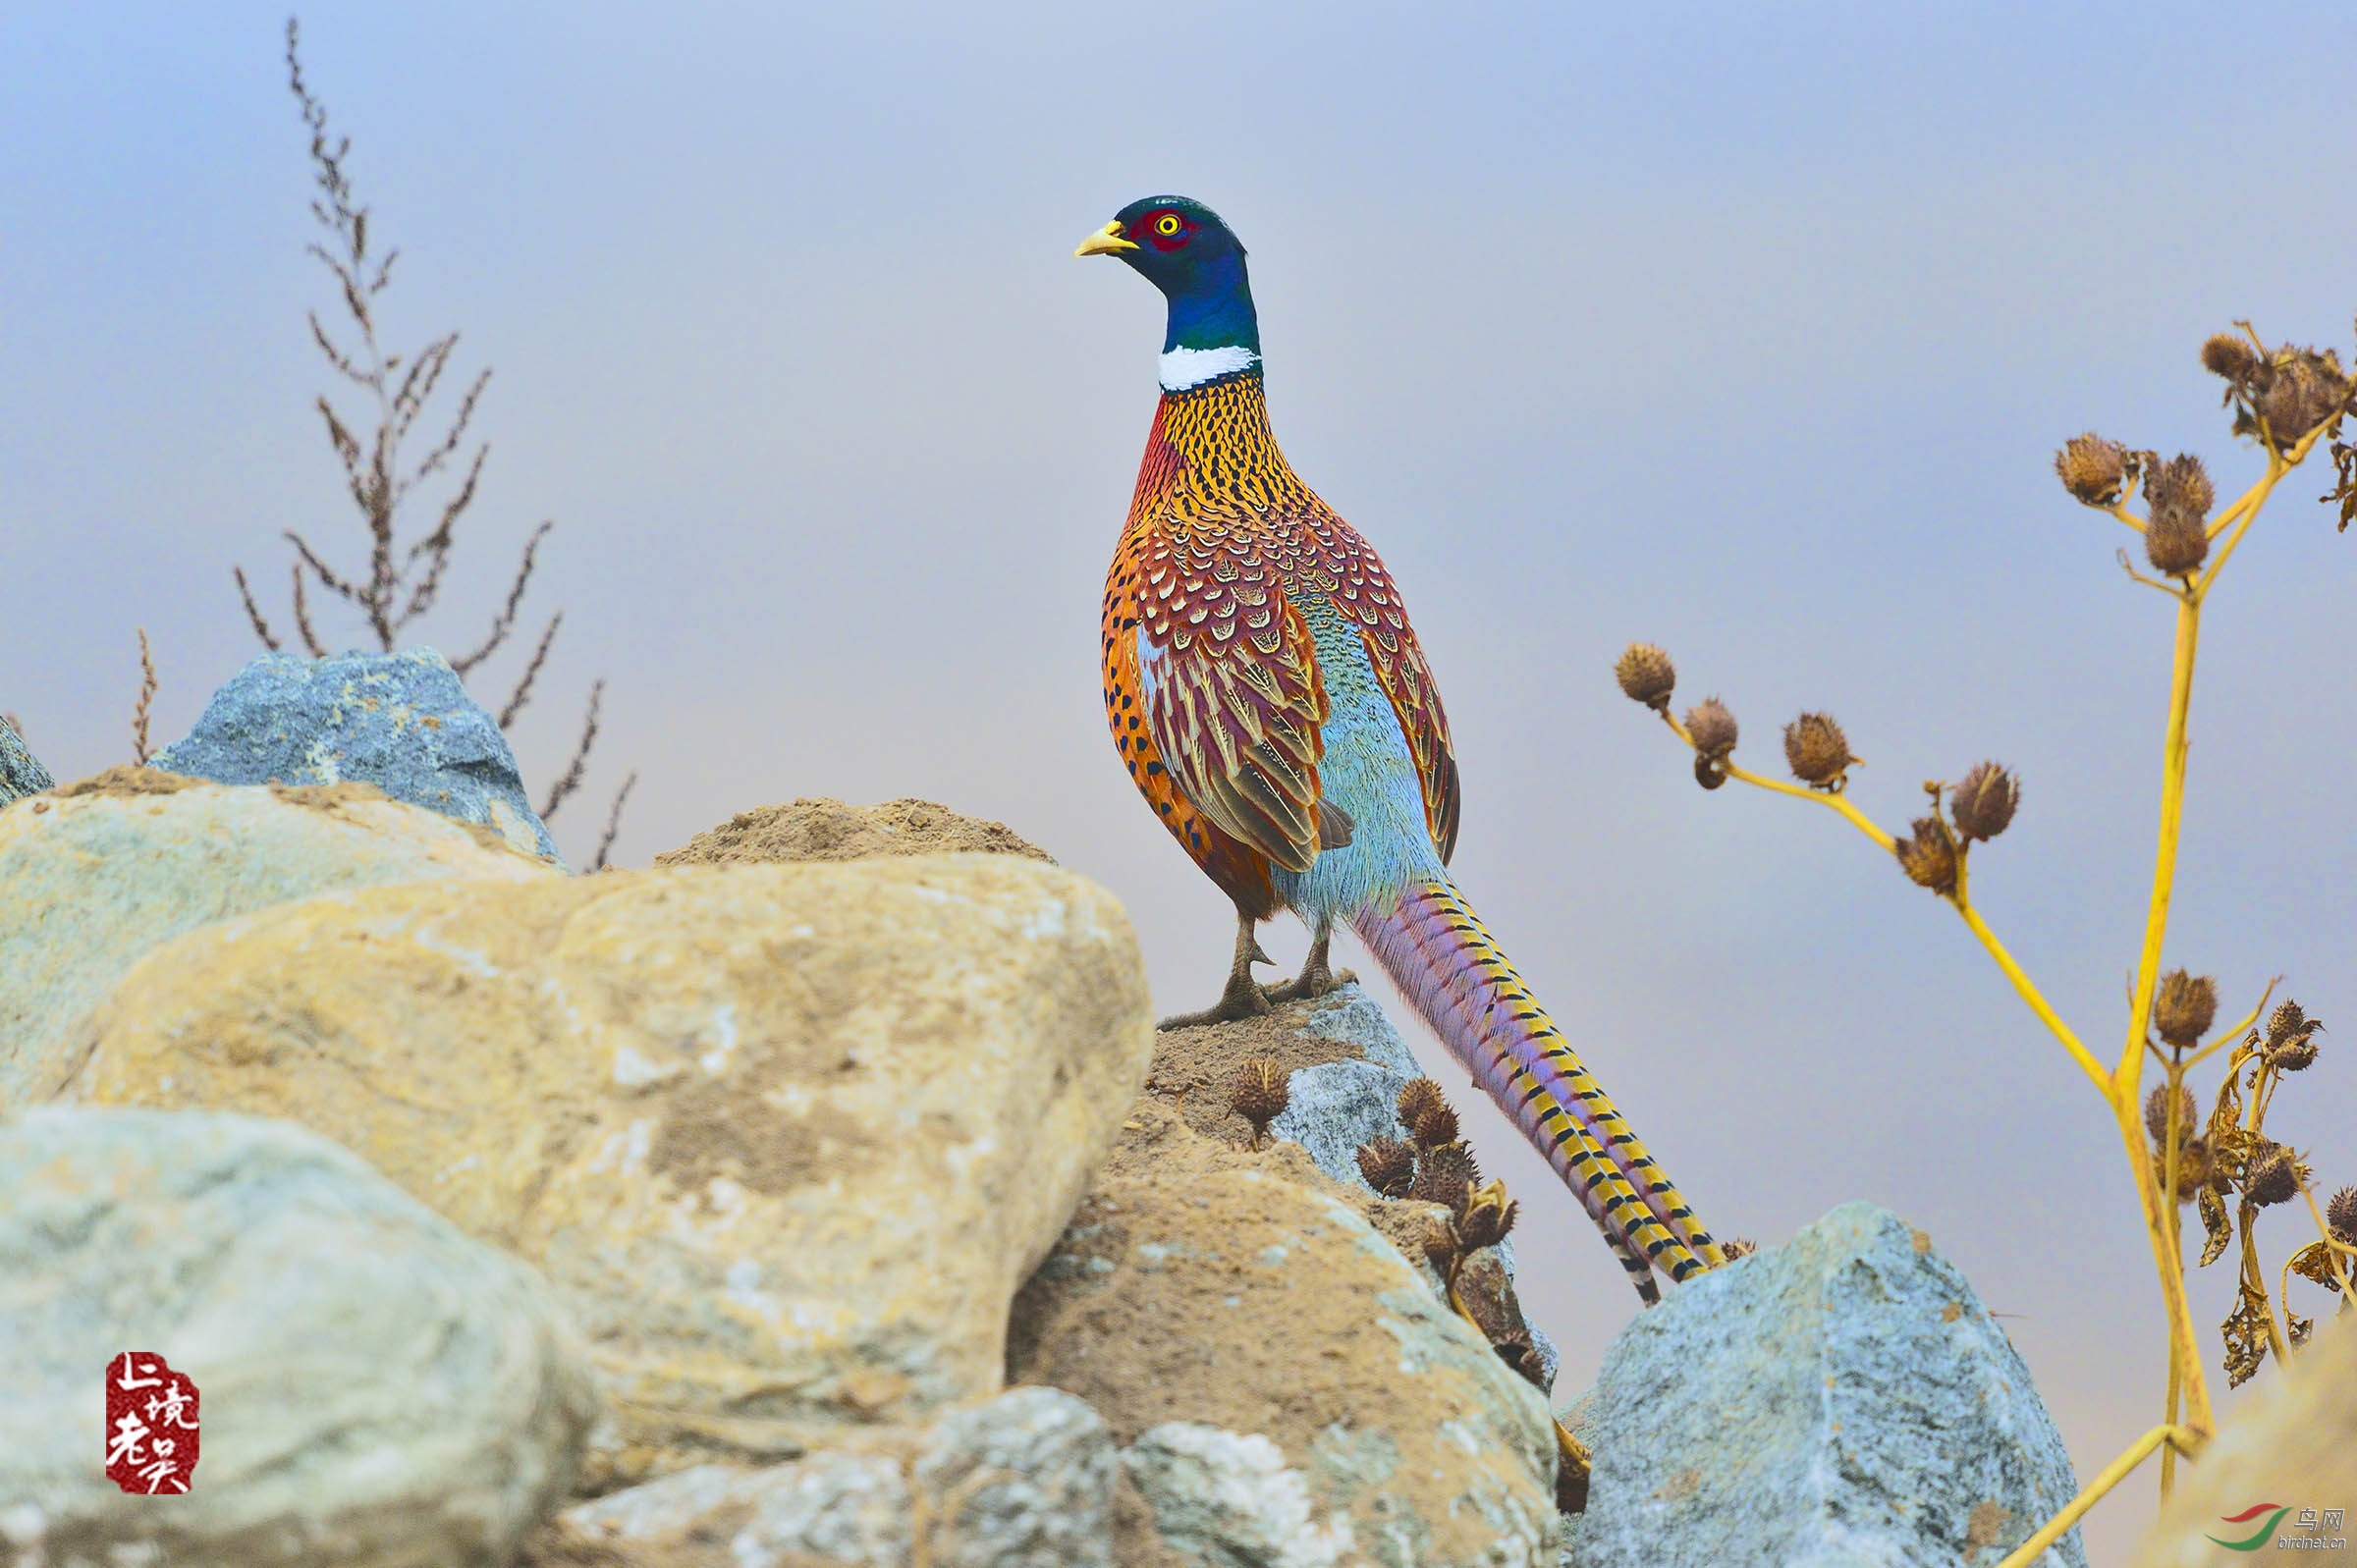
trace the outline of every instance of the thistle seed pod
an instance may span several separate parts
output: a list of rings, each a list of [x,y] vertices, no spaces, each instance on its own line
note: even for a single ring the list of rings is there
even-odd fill
[[[1711,696],[1689,709],[1684,718],[1684,725],[1692,744],[1699,755],[1722,762],[1736,744],[1739,730],[1735,717],[1717,696]]]
[[[1829,714],[1805,713],[1783,729],[1783,742],[1788,765],[1795,778],[1817,788],[1833,788],[1842,782],[1847,768],[1858,759],[1851,755],[1843,730]]]
[[[2164,509],[2156,507],[2149,520],[2144,535],[2147,558],[2156,570],[2168,577],[2186,577],[2200,568],[2208,554],[2209,540],[2206,528],[2198,516],[2181,509]]]
[[[1658,645],[1632,642],[1620,655],[1615,667],[1616,677],[1622,692],[1632,700],[1641,703],[1658,712],[1666,712],[1675,684],[1675,672],[1669,655]]]
[[[1726,1259],[1729,1262],[1759,1251],[1759,1244],[1751,1238],[1737,1236],[1727,1238],[1720,1243],[1721,1250]]]
[[[1289,1102],[1288,1074],[1271,1057],[1256,1057],[1241,1064],[1231,1087],[1230,1102],[1232,1108],[1253,1127],[1253,1147],[1258,1146],[1270,1123],[1287,1108]]]
[[[2120,446],[2089,432],[2069,440],[2055,458],[2056,470],[2068,493],[2088,506],[2109,507],[2119,501],[2126,476],[2126,454]]]
[[[2167,1087],[2164,1085],[2155,1088],[2147,1100],[2145,1110],[2145,1122],[2156,1149],[2165,1148],[2167,1131]],[[2180,1085],[2178,1090],[2179,1115],[2178,1143],[2181,1151],[2193,1139],[2197,1124],[2197,1105],[2195,1096],[2189,1087]]]
[[[2220,333],[2212,336],[2202,346],[2201,362],[2208,371],[2231,382],[2240,382],[2252,375],[2260,367],[2260,357],[2247,340],[2239,334]]]
[[[1458,1234],[1466,1250],[1471,1251],[1495,1244],[1511,1230],[1518,1209],[1517,1203],[1507,1195],[1504,1179],[1494,1179],[1470,1193],[1457,1225]]]
[[[1416,1176],[1408,1195],[1419,1201],[1441,1204],[1454,1214],[1461,1214],[1479,1178],[1478,1167],[1463,1144],[1448,1144],[1422,1152]]]
[[[2206,519],[2215,500],[2214,486],[2201,460],[2195,455],[2181,454],[2168,461],[2153,465],[2146,479],[2148,500],[2156,513],[2165,510],[2189,512],[2196,520]]]
[[[2153,1004],[2153,1028],[2164,1042],[2179,1050],[2191,1049],[2209,1032],[2215,1020],[2219,994],[2213,977],[2191,975],[2180,967],[2162,976]]]
[[[1440,1085],[1430,1077],[1420,1077],[1404,1085],[1397,1099],[1396,1109],[1398,1121],[1404,1126],[1412,1130],[1423,1116],[1434,1108],[1446,1108],[1447,1102]]]
[[[1983,762],[1968,770],[1952,790],[1949,807],[1959,836],[1965,843],[1994,838],[2006,829],[2018,808],[2019,781],[2008,769],[1993,762]]]
[[[1414,1142],[1422,1149],[1430,1150],[1456,1143],[1459,1133],[1457,1116],[1453,1108],[1444,1102],[1425,1110],[1411,1128]]]
[[[2301,1182],[2295,1160],[2290,1151],[2280,1144],[2271,1144],[2252,1158],[2245,1171],[2244,1192],[2252,1203],[2262,1206],[2271,1206],[2290,1201],[2301,1191]]]
[[[1421,1237],[1422,1248],[1427,1259],[1445,1279],[1452,1275],[1462,1249],[1454,1230],[1448,1222],[1436,1218],[1428,1221]]]
[[[2326,1208],[2328,1225],[2336,1239],[2347,1245],[2357,1246],[2357,1186],[2344,1186],[2332,1195]]]
[[[1955,845],[1942,820],[1935,815],[1914,820],[1912,824],[1912,838],[1894,843],[1894,853],[1907,876],[1916,884],[1944,896],[1954,893],[1957,883],[1957,861]]]
[[[1356,1158],[1359,1170],[1370,1187],[1387,1198],[1398,1198],[1407,1194],[1415,1173],[1415,1162],[1412,1150],[1402,1140],[1387,1137],[1380,1137],[1357,1149]]]
[[[2277,351],[2259,377],[2266,387],[2257,404],[2277,449],[2286,451],[2311,431],[2347,406],[2351,389],[2334,352],[2302,348]]]
[[[2325,1028],[2321,1021],[2307,1017],[2295,1001],[2288,1000],[2271,1014],[2262,1051],[2265,1060],[2278,1071],[2289,1072],[2303,1070],[2315,1061],[2319,1051],[2314,1036]]]

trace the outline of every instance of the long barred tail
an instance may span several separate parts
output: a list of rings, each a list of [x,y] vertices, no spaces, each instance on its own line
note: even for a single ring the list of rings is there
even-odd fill
[[[1658,1300],[1654,1268],[1678,1281],[1726,1262],[1724,1254],[1531,994],[1458,891],[1444,877],[1414,884],[1391,911],[1369,910],[1355,922],[1361,938],[1474,1079],[1524,1132],[1585,1207],[1647,1302]]]

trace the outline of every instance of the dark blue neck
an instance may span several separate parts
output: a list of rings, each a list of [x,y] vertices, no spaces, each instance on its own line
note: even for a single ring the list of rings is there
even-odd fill
[[[1242,255],[1232,250],[1206,260],[1169,291],[1169,311],[1164,351],[1176,349],[1205,350],[1234,347],[1260,353],[1257,320]]]

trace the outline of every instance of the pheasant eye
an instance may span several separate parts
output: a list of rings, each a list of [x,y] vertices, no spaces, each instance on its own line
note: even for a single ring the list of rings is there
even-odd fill
[[[1176,213],[1165,213],[1156,222],[1156,231],[1166,237],[1173,237],[1178,234],[1182,227],[1182,221]]]

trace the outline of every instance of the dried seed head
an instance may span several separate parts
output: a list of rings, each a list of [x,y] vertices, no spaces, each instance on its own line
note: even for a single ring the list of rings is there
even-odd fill
[[[1479,1177],[1478,1169],[1468,1150],[1461,1144],[1450,1144],[1423,1151],[1409,1196],[1419,1201],[1441,1204],[1454,1214],[1461,1214]]]
[[[1844,732],[1831,715],[1806,712],[1783,730],[1784,748],[1789,768],[1796,778],[1818,788],[1833,788],[1842,782],[1847,768],[1859,759],[1851,756]]]
[[[1426,1257],[1445,1278],[1450,1275],[1462,1250],[1461,1245],[1452,1225],[1446,1221],[1436,1218],[1428,1220],[1421,1237],[1422,1248]]]
[[[2233,333],[2220,333],[2212,336],[2202,345],[2201,361],[2209,372],[2230,381],[2241,381],[2257,370],[2261,362],[2257,352],[2243,336]]]
[[[1430,1077],[1420,1077],[1405,1084],[1398,1096],[1396,1108],[1398,1122],[1412,1130],[1423,1116],[1433,1109],[1446,1108],[1447,1103],[1440,1085]]]
[[[1718,697],[1711,696],[1689,709],[1683,720],[1690,739],[1698,754],[1714,760],[1724,760],[1738,741],[1738,725],[1733,715]]]
[[[2155,1088],[2146,1101],[2145,1121],[2156,1149],[2165,1148],[2167,1131],[2167,1087],[2164,1085]],[[2178,1139],[2181,1151],[2193,1138],[2197,1122],[2197,1108],[2196,1099],[2190,1087],[2179,1085],[2178,1096],[2180,1113]]]
[[[2181,1050],[2193,1048],[2212,1027],[2218,1004],[2218,989],[2213,977],[2191,975],[2181,967],[2162,976],[2153,1004],[2153,1028],[2165,1043]]]
[[[2189,512],[2198,520],[2206,518],[2215,501],[2214,487],[2202,461],[2197,456],[2181,454],[2166,462],[2153,465],[2146,478],[2148,499],[2156,512],[2165,510]]]
[[[1406,1143],[1395,1138],[1380,1137],[1357,1149],[1356,1158],[1359,1170],[1370,1187],[1387,1198],[1404,1197],[1412,1183],[1415,1171],[1414,1154]]]
[[[2089,432],[2069,440],[2055,458],[2055,468],[2068,492],[2085,505],[2109,507],[2119,501],[2126,474],[2126,452],[2118,445]]]
[[[2156,506],[2146,527],[2144,536],[2147,558],[2155,569],[2168,577],[2184,577],[2197,570],[2206,559],[2209,547],[2208,531],[2198,516],[2182,509],[2163,509]]]
[[[2259,392],[2256,411],[2264,419],[2277,449],[2287,449],[2348,406],[2351,388],[2334,352],[2288,347],[2272,355],[2253,381]],[[2242,433],[2243,421],[2237,420],[2237,433]]]
[[[1495,1179],[1470,1192],[1457,1226],[1459,1236],[1468,1251],[1495,1244],[1512,1229],[1519,1205],[1507,1195],[1504,1179]]]
[[[2177,1174],[2179,1203],[2192,1201],[2200,1189],[2210,1184],[2214,1174],[2214,1162],[2207,1139],[2196,1137],[2185,1142],[2179,1149]]]
[[[1289,1101],[1288,1075],[1272,1057],[1257,1057],[1240,1064],[1231,1087],[1230,1102],[1232,1108],[1252,1126],[1256,1146],[1272,1121],[1287,1108]]]
[[[2244,1192],[2253,1203],[2263,1207],[2288,1202],[2299,1194],[2302,1185],[2296,1162],[2290,1150],[2279,1144],[2271,1144],[2251,1158],[2245,1171]]]
[[[1546,1390],[1545,1366],[1527,1335],[1527,1330],[1509,1330],[1504,1337],[1493,1342],[1493,1349],[1508,1368],[1536,1387]]]
[[[1428,1150],[1456,1143],[1458,1136],[1458,1119],[1453,1108],[1444,1102],[1433,1108],[1426,1109],[1410,1129],[1415,1143],[1421,1148]]]
[[[1944,896],[1951,894],[1956,887],[1957,861],[1954,843],[1941,819],[1936,814],[1912,822],[1912,837],[1894,843],[1894,852],[1902,868],[1911,881]]]
[[[1759,1251],[1759,1245],[1754,1239],[1738,1236],[1727,1238],[1720,1243],[1722,1253],[1728,1262]]]
[[[1658,645],[1632,642],[1620,655],[1615,667],[1615,675],[1620,688],[1629,698],[1660,712],[1666,712],[1675,684],[1675,672],[1669,655]]]
[[[2018,807],[2019,787],[2017,776],[1995,762],[1983,762],[1972,767],[1952,788],[1950,810],[1958,835],[1966,844],[1977,839],[1991,839],[2004,832]]]
[[[2263,1054],[2268,1064],[2282,1072],[2300,1071],[2313,1064],[2319,1053],[2314,1036],[2325,1028],[2321,1020],[2307,1017],[2295,1002],[2288,1000],[2271,1014]]]
[[[2328,1225],[2337,1240],[2347,1245],[2357,1245],[2357,1185],[2343,1187],[2333,1194],[2326,1209]]]

